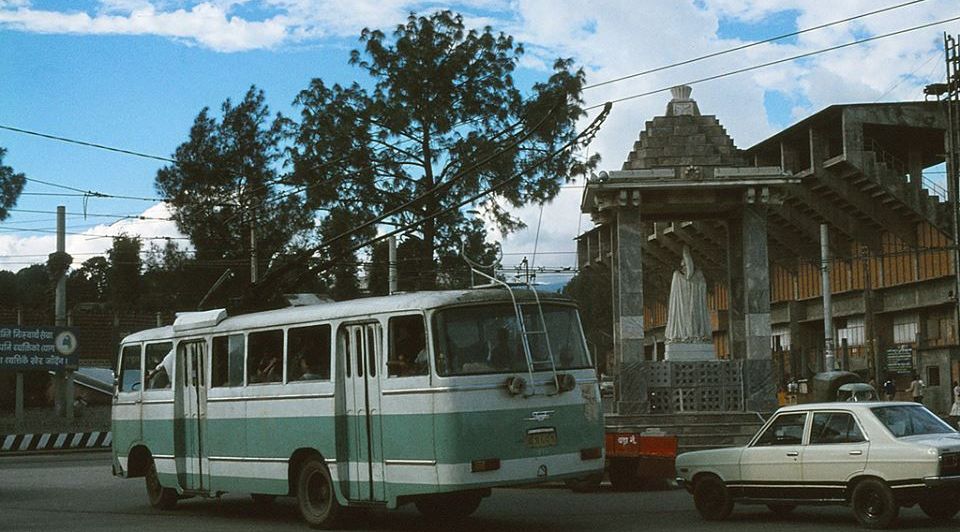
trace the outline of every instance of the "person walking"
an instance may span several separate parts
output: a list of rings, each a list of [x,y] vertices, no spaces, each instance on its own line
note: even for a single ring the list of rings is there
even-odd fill
[[[954,380],[952,389],[953,399],[953,403],[949,415],[951,418],[954,426],[958,426],[958,421],[960,421],[960,382]]]
[[[882,387],[885,400],[889,401],[893,401],[895,397],[897,391],[896,386],[892,378],[888,376]]]
[[[925,386],[923,382],[917,374],[913,374],[911,384],[907,390],[911,395],[913,401],[919,403],[923,404],[923,390]]]

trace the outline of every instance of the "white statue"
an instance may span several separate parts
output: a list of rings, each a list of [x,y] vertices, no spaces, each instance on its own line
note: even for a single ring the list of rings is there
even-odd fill
[[[678,270],[673,273],[668,306],[668,312],[665,332],[666,360],[703,360],[714,359],[712,339],[712,327],[707,305],[707,285],[702,271],[695,268],[689,247],[683,246],[683,259]],[[682,347],[676,344],[689,344]]]

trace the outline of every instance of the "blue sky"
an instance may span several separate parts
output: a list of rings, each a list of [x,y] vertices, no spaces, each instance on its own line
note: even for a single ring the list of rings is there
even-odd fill
[[[352,2],[289,0],[191,2],[172,0],[41,1],[0,0],[0,124],[165,156],[184,141],[193,119],[204,105],[216,109],[225,98],[240,98],[251,84],[264,89],[271,110],[291,114],[293,97],[314,77],[341,83],[363,82],[360,71],[345,63],[363,26],[390,28],[412,10],[427,12],[441,3],[397,0],[356,0]],[[539,0],[469,0],[442,4],[464,13],[471,25],[490,24],[517,37],[528,49],[519,78],[525,84],[544,77],[553,58],[570,56],[587,69],[589,81],[601,81],[883,7],[872,1],[806,2],[801,0],[593,1],[589,10],[580,2]],[[694,95],[704,113],[716,114],[740,147],[747,147],[785,126],[828,105],[858,101],[920,99],[919,88],[942,74],[942,59],[935,59],[943,31],[960,32],[955,23],[905,36],[694,87]],[[0,130],[0,145],[9,151],[3,161],[29,177],[102,193],[155,197],[153,178],[162,163],[51,141]],[[588,91],[584,96],[591,104],[881,33],[960,14],[954,1],[929,0],[889,13],[661,73]],[[662,94],[619,104],[592,149],[604,155],[603,168],[618,169],[645,121],[662,112],[669,96]],[[51,214],[16,212],[0,226],[0,268],[17,269],[52,252],[52,235],[13,230],[54,228]],[[64,203],[69,213],[163,213],[152,202],[23,195],[16,209],[50,211]],[[580,190],[566,190],[544,217],[557,222],[541,231],[539,250],[573,251],[572,237],[591,223],[576,216]],[[116,232],[173,234],[169,224],[122,222],[111,228],[105,218],[70,218],[67,230],[98,235]],[[519,211],[532,229],[506,238],[505,249],[518,253],[530,253],[539,206]],[[68,250],[81,261],[109,246],[109,240],[78,236],[68,240]],[[572,263],[572,256],[557,255],[537,260],[541,264]],[[32,181],[25,190],[29,194],[59,191]]]

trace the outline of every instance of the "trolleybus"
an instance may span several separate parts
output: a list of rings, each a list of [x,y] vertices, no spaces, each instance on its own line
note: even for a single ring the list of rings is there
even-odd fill
[[[258,501],[270,501],[277,496],[295,496],[303,519],[313,527],[331,527],[346,506],[382,506],[390,509],[413,502],[421,513],[436,518],[469,516],[492,488],[584,477],[603,471],[603,419],[598,386],[575,305],[567,298],[504,285],[496,288],[411,293],[281,309],[228,317],[223,310],[179,314],[173,325],[130,334],[120,344],[112,426],[114,475],[145,478],[150,504],[161,509],[171,508],[179,498],[249,492]]]

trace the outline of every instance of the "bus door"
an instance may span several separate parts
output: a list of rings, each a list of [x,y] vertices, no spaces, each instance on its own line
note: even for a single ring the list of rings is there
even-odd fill
[[[204,434],[206,426],[206,377],[204,369],[205,351],[205,342],[201,340],[181,342],[178,346],[176,374],[174,441],[177,474],[179,485],[186,490],[203,490],[209,486],[209,466],[204,447]]]
[[[342,396],[345,423],[337,424],[342,430],[338,431],[338,449],[345,451],[346,457],[338,457],[338,461],[346,461],[347,467],[338,470],[348,476],[343,484],[347,498],[359,501],[385,501],[380,406],[380,369],[382,332],[379,323],[365,323],[342,326],[339,333],[338,356],[342,365]]]

